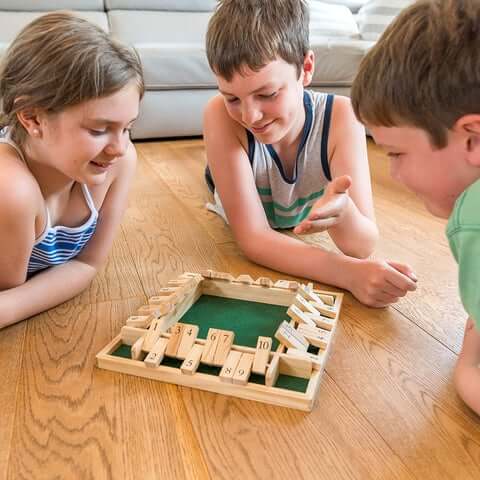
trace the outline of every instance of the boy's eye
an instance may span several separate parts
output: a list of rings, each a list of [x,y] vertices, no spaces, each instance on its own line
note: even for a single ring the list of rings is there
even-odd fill
[[[234,103],[238,101],[238,98],[232,97],[234,98],[226,98],[226,101],[229,103]]]
[[[275,90],[274,92],[273,92],[269,94],[259,94],[260,98],[265,98],[263,99],[271,98],[275,97],[277,93]]]
[[[106,130],[103,130],[89,129],[89,133],[93,136],[100,136],[105,134],[106,132]]]
[[[396,159],[400,157],[401,155],[402,154],[398,153],[389,152],[387,155],[388,157],[392,159]]]

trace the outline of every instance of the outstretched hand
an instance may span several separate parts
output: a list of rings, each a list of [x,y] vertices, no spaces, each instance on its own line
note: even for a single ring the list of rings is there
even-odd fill
[[[293,231],[297,234],[305,234],[325,231],[335,225],[339,224],[342,220],[349,207],[351,201],[348,193],[348,189],[352,184],[351,178],[347,175],[343,175],[332,180],[327,187],[324,194],[313,206],[307,218],[297,225]]]

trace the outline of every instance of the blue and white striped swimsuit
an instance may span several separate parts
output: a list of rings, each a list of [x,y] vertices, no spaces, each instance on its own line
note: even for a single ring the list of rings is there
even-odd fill
[[[85,184],[81,184],[82,190],[87,204],[91,212],[89,217],[83,225],[76,227],[56,226],[52,227],[49,213],[47,208],[47,225],[42,235],[35,241],[28,265],[28,275],[51,266],[62,264],[77,256],[93,235],[96,227],[98,216],[98,212],[95,207],[89,191]]]
[[[46,209],[47,221],[44,231],[40,237],[35,241],[28,265],[27,273],[30,275],[40,270],[53,266],[62,264],[72,259],[77,256],[93,235],[97,224],[98,212],[93,202],[90,192],[85,184],[81,184],[82,190],[87,204],[90,210],[90,215],[86,222],[78,227],[52,226],[48,208]],[[23,162],[26,163],[21,149],[9,138],[7,133],[4,137],[0,136],[0,143],[6,143],[13,147],[19,155]]]

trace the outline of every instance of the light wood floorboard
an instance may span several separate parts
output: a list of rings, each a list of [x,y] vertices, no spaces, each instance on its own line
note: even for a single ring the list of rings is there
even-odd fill
[[[453,391],[452,372],[461,344],[466,316],[457,295],[457,270],[444,235],[445,222],[431,217],[416,198],[388,177],[388,160],[373,144],[369,144],[376,214],[382,237],[375,256],[411,264],[419,278],[419,289],[386,310],[368,309],[346,293],[339,327],[314,410],[310,414],[96,369],[94,355],[118,333],[126,318],[178,273],[209,268],[240,274],[292,278],[250,263],[238,248],[227,225],[203,206],[212,198],[204,183],[205,150],[201,139],[138,143],[139,164],[127,211],[107,265],[87,291],[59,307],[0,332],[1,413],[0,420],[0,479],[278,479],[420,479],[480,479],[480,419],[465,407]],[[305,240],[329,248],[334,248],[326,235],[311,235]]]

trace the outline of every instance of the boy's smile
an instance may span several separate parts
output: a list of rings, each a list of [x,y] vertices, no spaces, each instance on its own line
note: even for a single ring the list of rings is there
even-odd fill
[[[252,70],[246,66],[239,72],[235,72],[230,81],[217,75],[219,88],[224,98],[226,108],[228,113],[234,120],[253,133],[262,143],[290,145],[298,139],[302,130],[305,120],[305,114],[303,104],[303,87],[309,83],[311,77],[302,72],[298,79],[297,68],[281,59],[276,59],[257,71]]]

